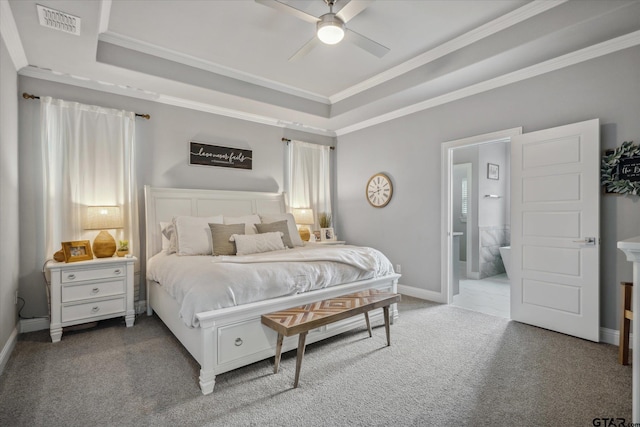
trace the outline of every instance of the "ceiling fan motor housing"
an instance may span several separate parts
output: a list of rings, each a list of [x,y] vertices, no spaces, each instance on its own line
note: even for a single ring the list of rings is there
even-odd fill
[[[324,44],[337,44],[344,38],[345,30],[345,23],[333,13],[329,13],[322,15],[317,23],[317,36]]]

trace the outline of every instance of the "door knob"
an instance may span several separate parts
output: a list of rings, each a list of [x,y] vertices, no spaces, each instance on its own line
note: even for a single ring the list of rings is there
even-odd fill
[[[576,243],[588,245],[595,245],[596,241],[597,240],[593,237],[588,237],[582,240],[575,240],[572,242]]]

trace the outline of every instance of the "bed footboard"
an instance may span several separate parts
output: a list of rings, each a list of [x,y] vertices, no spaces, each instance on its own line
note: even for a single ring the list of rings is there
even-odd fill
[[[397,293],[397,275],[351,283],[306,293],[197,314],[201,326],[197,328],[188,328],[176,314],[180,311],[174,300],[155,282],[148,283],[149,306],[161,319],[200,365],[199,383],[202,393],[206,395],[213,392],[216,375],[274,356],[277,336],[276,332],[261,323],[261,315],[276,311],[368,289],[375,289]],[[366,327],[364,318],[357,316],[313,330],[307,336],[307,343],[316,342],[355,328]],[[283,352],[297,348],[297,337],[285,337],[283,344]],[[369,313],[372,322],[383,321],[382,310]],[[398,316],[397,305],[393,304],[390,309],[390,317],[393,322]]]

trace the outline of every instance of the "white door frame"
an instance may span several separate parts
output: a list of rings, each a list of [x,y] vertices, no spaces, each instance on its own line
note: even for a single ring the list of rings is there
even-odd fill
[[[442,143],[441,148],[441,283],[440,300],[437,302],[451,304],[453,300],[451,280],[453,276],[452,243],[452,193],[453,149],[479,144],[501,142],[510,142],[513,136],[522,134],[522,127],[514,128],[446,142]]]

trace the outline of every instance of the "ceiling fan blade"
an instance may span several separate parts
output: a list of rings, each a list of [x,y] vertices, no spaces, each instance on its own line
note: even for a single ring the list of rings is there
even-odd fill
[[[301,58],[306,55],[316,46],[320,43],[319,39],[315,36],[311,39],[305,44],[293,55],[287,60],[290,61],[295,61]]]
[[[291,15],[303,20],[311,23],[315,23],[319,21],[319,18],[316,17],[305,12],[288,5],[280,2],[276,0],[254,0],[258,3],[272,8],[277,10]]]
[[[342,21],[346,23],[365,9],[375,0],[352,0],[347,4],[336,14]]]
[[[345,40],[346,40],[354,44],[370,53],[379,58],[381,58],[388,53],[390,49],[348,28],[345,35]]]

